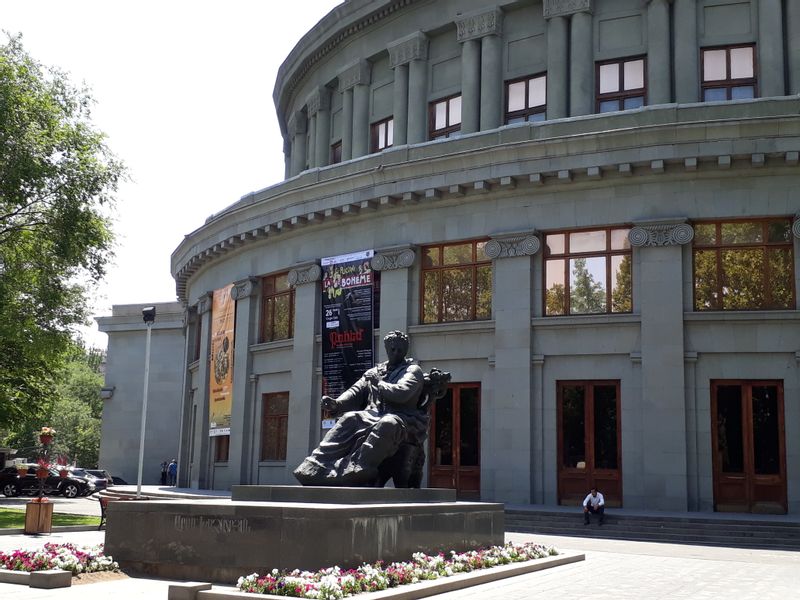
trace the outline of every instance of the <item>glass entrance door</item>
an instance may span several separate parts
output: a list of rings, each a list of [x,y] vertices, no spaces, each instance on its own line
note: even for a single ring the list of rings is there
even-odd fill
[[[622,500],[619,392],[619,381],[562,381],[557,383],[558,471],[558,484],[559,504],[574,505],[581,503],[591,487],[596,486],[603,495],[607,506],[622,506]]]
[[[713,381],[711,402],[714,491],[715,510],[722,512],[752,512],[785,514],[787,509],[783,398],[782,381]]]
[[[432,412],[429,453],[429,483],[431,487],[456,489],[459,498],[476,499],[480,498],[480,384],[451,384],[445,396],[437,400]]]

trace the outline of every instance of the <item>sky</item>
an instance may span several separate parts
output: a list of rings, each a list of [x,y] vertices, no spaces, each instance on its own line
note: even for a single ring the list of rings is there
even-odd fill
[[[284,174],[283,146],[272,97],[277,69],[301,37],[342,0],[304,0],[287,4],[274,0],[0,0],[0,31],[21,35],[24,48],[40,63],[67,71],[75,84],[86,83],[96,101],[91,118],[95,126],[108,135],[107,145],[128,167],[129,180],[121,184],[113,217],[117,242],[114,261],[107,276],[92,297],[92,315],[110,316],[112,304],[176,301],[175,283],[170,274],[170,255],[185,235],[201,226],[206,218],[247,194],[281,181]],[[93,324],[81,332],[89,345],[104,348],[108,338]]]

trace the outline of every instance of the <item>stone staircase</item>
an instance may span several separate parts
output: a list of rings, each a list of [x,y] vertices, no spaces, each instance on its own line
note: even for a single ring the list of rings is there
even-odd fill
[[[581,507],[555,507],[506,505],[505,516],[505,528],[507,532],[535,533],[548,535],[586,537],[668,543],[800,551],[800,519],[796,516],[757,515],[724,513],[665,513],[653,511],[634,511],[626,509],[607,509],[603,527],[597,525],[596,517],[592,517],[592,525],[584,526]]]

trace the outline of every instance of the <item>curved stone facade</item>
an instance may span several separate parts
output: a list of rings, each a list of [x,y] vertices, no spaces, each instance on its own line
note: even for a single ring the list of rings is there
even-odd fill
[[[472,434],[461,434],[462,453],[477,455],[479,465],[461,465],[477,478],[481,498],[516,503],[568,504],[592,481],[605,488],[625,507],[673,510],[767,510],[800,512],[799,314],[797,310],[800,119],[800,8],[777,0],[619,0],[482,2],[475,0],[350,0],[337,7],[300,41],[280,69],[274,95],[286,151],[286,181],[241,198],[184,239],[171,256],[179,300],[198,311],[197,325],[187,326],[187,383],[183,401],[182,480],[194,486],[224,488],[237,483],[291,483],[291,471],[320,439],[320,258],[373,248],[372,267],[381,273],[380,331],[400,329],[410,332],[412,355],[424,364],[448,370],[457,383],[475,385],[480,397]],[[780,393],[779,485],[768,489],[768,507],[747,501],[762,488],[758,472],[749,475],[746,508],[724,495],[724,473],[720,421],[724,416],[721,384],[752,392],[754,382],[766,382]],[[491,271],[490,318],[479,320],[426,319],[423,314],[428,247],[478,240]],[[236,351],[228,461],[215,461],[208,428],[209,291],[236,284]],[[289,340],[262,342],[262,277],[286,272],[294,290],[293,331]],[[263,397],[288,392],[286,460],[261,460]],[[759,289],[734,280],[726,261],[764,255]],[[725,245],[729,229],[753,231],[749,255]],[[601,286],[594,305],[579,296],[580,281]],[[774,456],[744,460],[744,467],[773,469]],[[712,252],[719,264],[711,285],[703,268]],[[376,136],[384,135],[391,118],[392,140],[376,151]],[[570,414],[572,393],[581,395],[582,417]],[[616,437],[590,428],[606,418]],[[759,443],[750,437],[740,441],[745,456]],[[546,80],[545,105],[534,98]],[[715,68],[725,68],[724,80],[713,79]],[[445,128],[437,127],[437,110],[443,111]],[[611,405],[599,398],[615,388]],[[590,246],[600,231],[603,249]],[[583,449],[574,431],[584,426]],[[449,127],[449,138],[429,139]],[[724,92],[734,99],[710,101]]]

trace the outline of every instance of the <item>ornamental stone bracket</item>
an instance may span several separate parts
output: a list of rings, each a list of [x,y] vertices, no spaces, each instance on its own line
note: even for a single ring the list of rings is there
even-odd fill
[[[416,255],[414,249],[410,246],[397,247],[389,248],[377,251],[371,260],[371,266],[376,271],[385,271],[403,269],[408,269],[415,263]]]
[[[258,278],[252,277],[247,277],[249,278],[234,282],[233,287],[231,290],[231,298],[234,300],[240,300],[257,294],[259,289],[259,282]]]
[[[794,221],[792,225],[792,231],[793,235],[797,238],[800,238],[800,214],[797,214]]]
[[[543,15],[545,19],[562,16],[567,16],[581,12],[593,12],[593,0],[544,0],[543,5]]]
[[[306,264],[297,266],[289,271],[287,279],[289,284],[293,287],[316,282],[321,279],[322,271],[321,267],[316,263],[308,263]]]
[[[369,62],[365,60],[361,60],[342,71],[338,77],[339,81],[338,92],[343,92],[357,85],[370,85],[371,66]]]
[[[210,312],[212,306],[213,292],[207,292],[198,300],[197,305],[197,314],[200,315]]]
[[[497,6],[491,9],[478,12],[474,12],[463,17],[455,22],[457,27],[457,41],[462,42],[487,36],[488,35],[502,35],[502,30],[503,12]]]
[[[419,31],[389,44],[387,48],[389,55],[391,68],[406,64],[414,60],[427,60],[428,56],[429,38],[423,33]]]
[[[628,237],[631,245],[635,247],[655,247],[679,245],[684,245],[692,241],[694,234],[693,228],[683,219],[637,222],[630,231]]]
[[[500,234],[492,235],[490,240],[484,245],[484,252],[488,258],[492,259],[514,257],[530,256],[534,255],[539,251],[541,244],[534,232],[519,232],[521,233]]]
[[[309,117],[314,115],[321,110],[324,111],[330,110],[331,104],[331,97],[330,90],[324,86],[320,86],[309,95],[306,102],[307,113]]]

